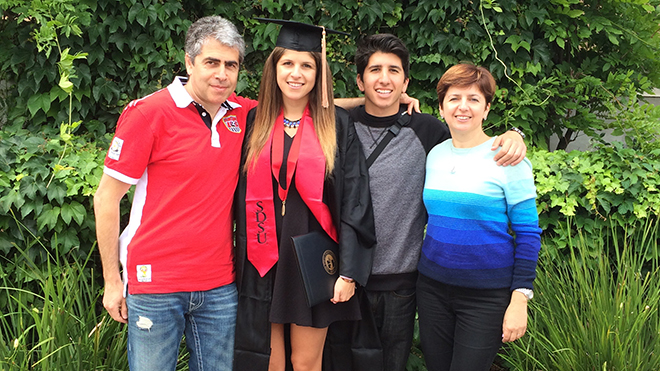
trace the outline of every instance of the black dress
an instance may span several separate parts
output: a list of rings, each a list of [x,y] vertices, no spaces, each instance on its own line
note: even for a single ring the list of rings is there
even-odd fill
[[[343,303],[334,304],[329,301],[321,303],[311,308],[307,307],[303,283],[296,262],[291,237],[308,233],[312,231],[324,231],[300,196],[295,185],[295,172],[294,178],[291,182],[286,202],[286,213],[284,218],[281,214],[282,205],[278,193],[278,185],[273,176],[273,192],[275,199],[274,203],[279,245],[279,257],[278,262],[274,268],[275,272],[273,291],[269,319],[271,323],[287,324],[292,323],[302,326],[321,328],[327,327],[333,322],[341,320],[360,320],[360,313],[355,296],[348,301]],[[284,134],[284,151],[279,184],[286,186],[287,161],[289,150],[293,141],[292,137]]]
[[[359,309],[355,299],[335,305],[330,302],[320,304],[310,309],[305,302],[302,285],[293,254],[290,237],[321,228],[293,186],[288,192],[285,217],[281,218],[281,204],[278,200],[276,184],[273,180],[279,246],[279,261],[263,278],[247,258],[246,219],[245,210],[246,180],[245,173],[240,174],[235,201],[236,225],[236,281],[239,292],[234,357],[234,370],[267,371],[270,354],[270,323],[294,323],[305,326],[326,327],[332,322],[359,317]],[[361,285],[365,285],[370,273],[372,261],[372,247],[375,242],[375,232],[368,180],[368,171],[358,137],[346,111],[337,108],[336,113],[337,149],[334,172],[324,181],[323,201],[328,207],[338,233],[339,251],[339,274],[353,278]],[[248,138],[254,118],[254,109],[248,116],[246,128],[246,138]],[[244,147],[242,162],[246,159]]]

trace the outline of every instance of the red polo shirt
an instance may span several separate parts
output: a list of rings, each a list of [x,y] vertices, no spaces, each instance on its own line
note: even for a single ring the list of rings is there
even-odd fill
[[[177,78],[168,88],[132,102],[126,107],[118,121],[115,137],[106,157],[104,173],[123,182],[136,186],[129,224],[120,236],[120,259],[124,268],[124,279],[131,294],[210,290],[234,281],[232,201],[238,177],[241,147],[245,132],[246,113],[257,104],[253,101],[232,95],[213,119],[211,130],[207,127],[182,83],[183,79]]]

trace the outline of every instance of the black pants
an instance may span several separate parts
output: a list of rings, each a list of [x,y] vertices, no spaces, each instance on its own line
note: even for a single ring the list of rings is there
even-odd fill
[[[488,371],[502,343],[502,327],[504,315],[510,301],[511,294],[509,289],[473,289],[447,285],[436,281],[420,274],[417,285],[417,299],[421,345],[428,371]]]
[[[415,287],[412,288],[389,291],[379,291],[365,290],[370,303],[371,308],[379,335],[381,344],[383,349],[384,363],[384,367],[383,371],[405,371],[413,340],[414,326],[414,322],[416,310],[415,299]]]

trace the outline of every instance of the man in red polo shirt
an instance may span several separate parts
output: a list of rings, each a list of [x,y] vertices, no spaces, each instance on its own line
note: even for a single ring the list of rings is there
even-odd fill
[[[244,54],[244,41],[232,23],[218,16],[203,17],[191,25],[186,36],[185,57],[188,78],[177,78],[166,88],[130,103],[119,118],[115,135],[105,161],[104,174],[94,197],[97,237],[102,260],[105,285],[103,303],[112,318],[128,325],[128,358],[130,370],[174,370],[183,333],[190,353],[190,370],[231,370],[237,297],[232,254],[232,202],[238,175],[241,146],[244,136],[246,114],[257,102],[233,95]],[[136,187],[128,226],[119,237],[120,201],[132,185]],[[120,274],[120,261],[123,268],[123,278]]]

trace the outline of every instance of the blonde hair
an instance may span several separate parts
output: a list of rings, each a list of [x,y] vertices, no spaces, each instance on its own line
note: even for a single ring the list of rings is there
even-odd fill
[[[247,157],[242,171],[246,172],[255,165],[272,132],[274,123],[283,107],[282,93],[277,83],[276,65],[287,49],[280,47],[275,47],[264,65],[254,123],[247,139]],[[322,57],[320,52],[309,52],[316,62],[317,70],[314,87],[309,94],[309,110],[313,123],[326,163],[325,175],[326,177],[333,171],[337,146],[335,115],[332,86],[332,77],[329,67],[325,68],[328,79],[327,89],[330,107],[326,109],[322,108],[321,79]]]

